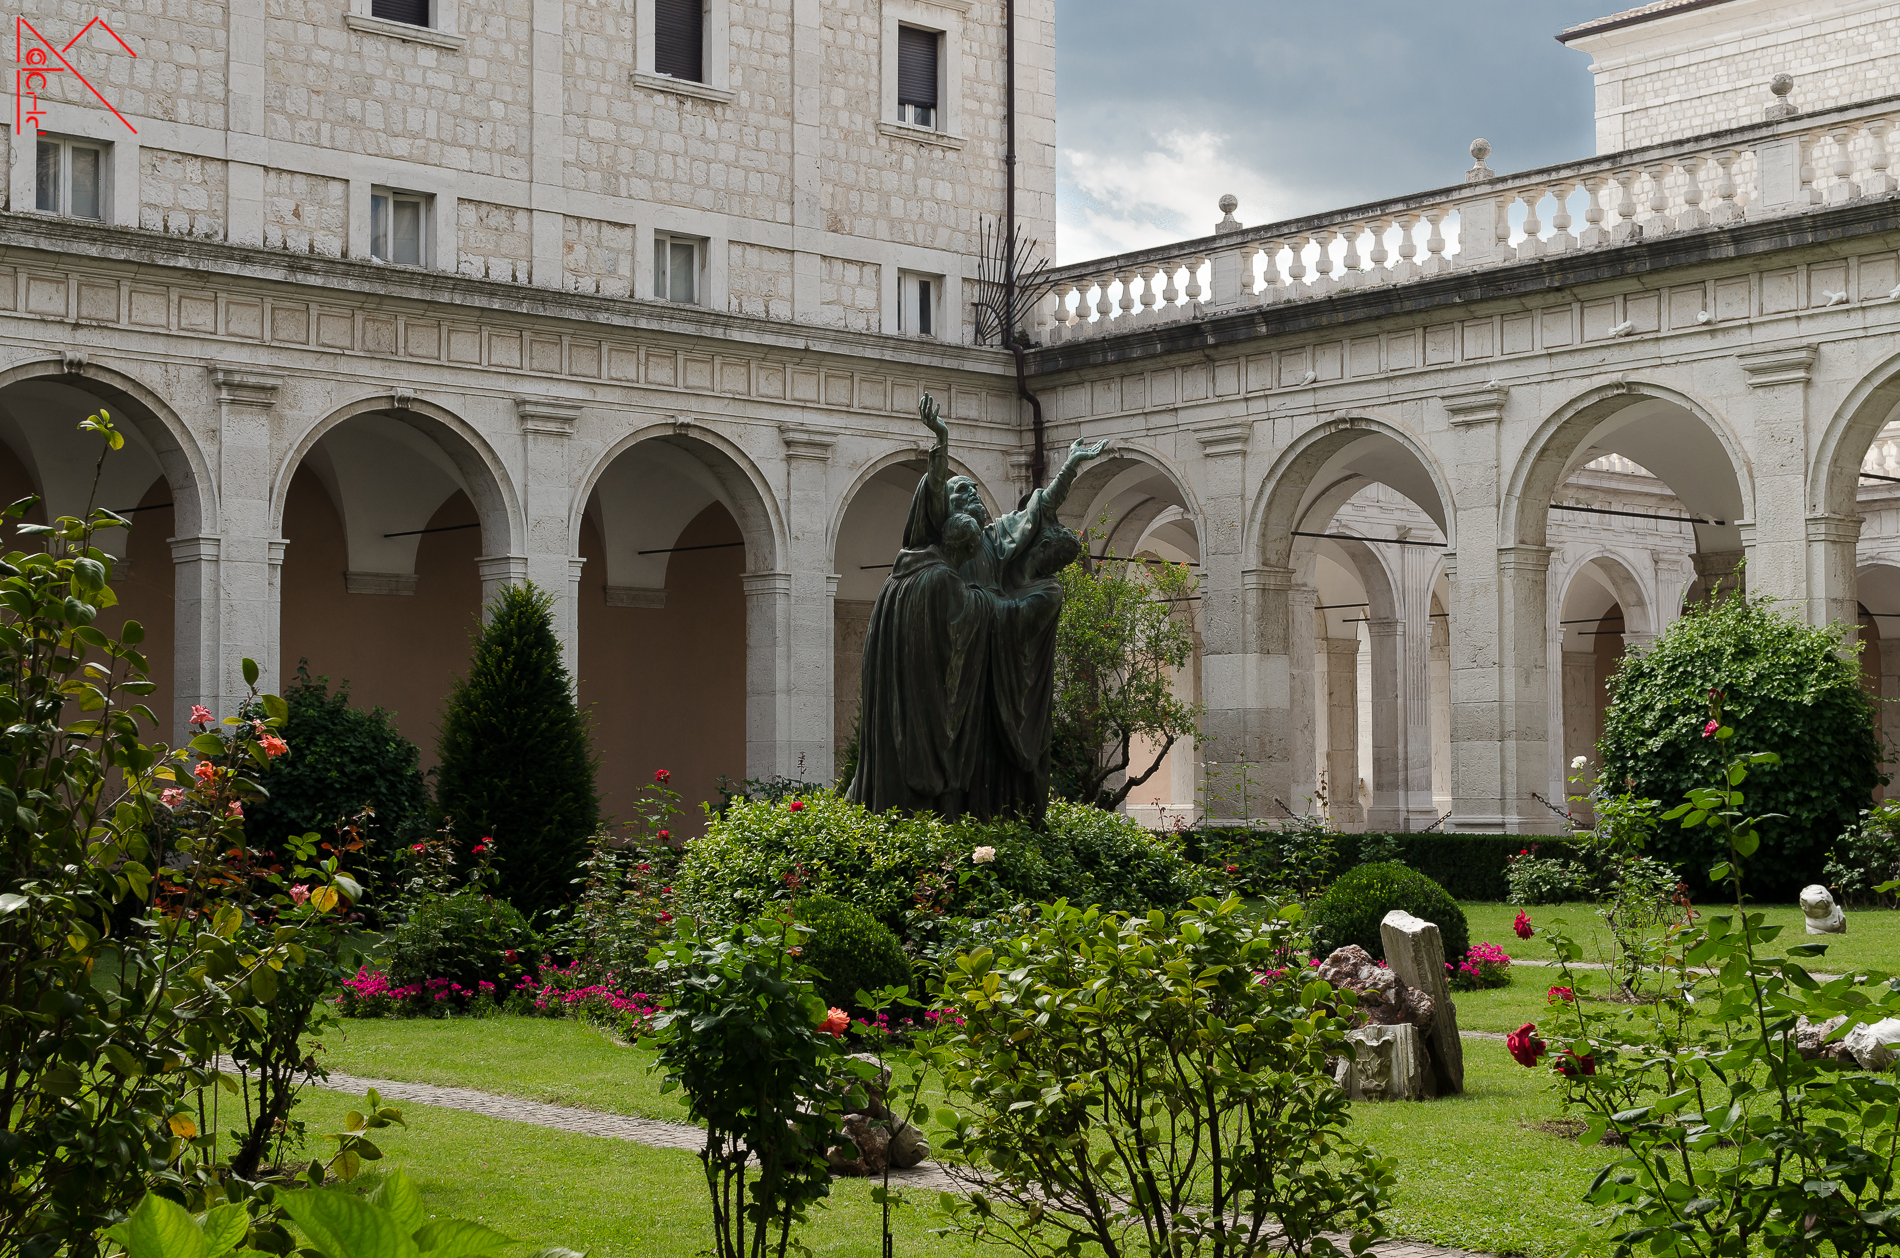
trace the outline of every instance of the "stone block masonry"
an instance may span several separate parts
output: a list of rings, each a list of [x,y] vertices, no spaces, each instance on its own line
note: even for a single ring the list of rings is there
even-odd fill
[[[140,228],[209,239],[220,239],[225,235],[226,162],[153,148],[140,150]]]
[[[342,180],[281,170],[267,170],[264,175],[265,246],[333,258],[343,257],[348,243],[348,183]]]

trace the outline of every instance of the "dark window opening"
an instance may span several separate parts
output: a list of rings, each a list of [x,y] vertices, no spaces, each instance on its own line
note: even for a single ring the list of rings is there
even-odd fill
[[[376,18],[427,28],[431,26],[430,14],[431,0],[371,0],[371,15]]]
[[[654,65],[656,73],[694,82],[704,82],[704,0],[655,0],[655,32]]]
[[[941,33],[900,25],[898,57],[898,121],[935,128],[938,104],[939,64]]]

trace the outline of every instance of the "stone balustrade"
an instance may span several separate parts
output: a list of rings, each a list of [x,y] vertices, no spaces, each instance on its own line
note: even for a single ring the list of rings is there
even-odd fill
[[[1247,229],[1234,219],[1235,198],[1222,197],[1224,216],[1211,237],[1054,268],[1054,287],[1035,315],[1032,337],[1043,344],[1132,331],[1144,326],[1429,279],[1449,272],[1616,245],[1896,193],[1887,139],[1900,112],[1900,96],[1713,133],[1691,139],[1500,177],[1487,166],[1488,142],[1473,142],[1474,165],[1459,186]]]

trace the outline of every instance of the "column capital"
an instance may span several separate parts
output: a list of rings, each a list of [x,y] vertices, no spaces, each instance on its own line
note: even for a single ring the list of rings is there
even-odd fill
[[[284,561],[289,541],[286,537],[285,538],[267,539],[267,562],[273,567],[281,567]]]
[[[788,458],[798,460],[829,461],[838,435],[835,431],[820,429],[797,425],[781,425],[779,431]]]
[[[169,543],[174,564],[198,561],[215,561],[220,557],[222,537],[214,535],[169,538]]]
[[[1321,640],[1325,643],[1328,654],[1332,656],[1348,656],[1356,658],[1361,651],[1361,641],[1357,636],[1344,638],[1327,637]]]
[[[1859,539],[1863,523],[1863,517],[1834,514],[1817,514],[1806,517],[1806,539],[1810,542],[1837,542],[1855,545]]]
[[[1512,575],[1518,573],[1543,573],[1548,570],[1553,549],[1547,546],[1519,545],[1499,547],[1497,552],[1500,575]]]
[[[1246,423],[1220,425],[1194,430],[1194,437],[1199,443],[1204,457],[1215,458],[1244,454],[1250,442],[1251,425]]]
[[[826,591],[826,598],[836,599],[837,590],[842,578],[842,574],[834,573],[825,575]]]
[[[218,363],[210,367],[212,378],[219,391],[219,402],[229,405],[239,405],[267,409],[274,405],[276,397],[284,382],[284,376],[259,370],[244,364]]]
[[[1502,386],[1491,386],[1467,392],[1447,395],[1440,399],[1453,426],[1485,423],[1497,423],[1501,421],[1509,390]]]
[[[478,556],[475,560],[480,578],[484,582],[496,581],[514,584],[527,580],[528,562],[526,555],[505,554],[490,556]]]
[[[518,423],[522,433],[567,437],[572,435],[581,413],[581,404],[563,399],[517,396],[515,402]]]
[[[1246,569],[1242,574],[1242,588],[1251,591],[1291,591],[1296,583],[1297,574],[1294,568],[1267,567]]]
[[[761,596],[789,596],[792,588],[792,574],[788,571],[766,571],[741,574],[742,591],[746,597]]]
[[[1810,345],[1798,345],[1737,355],[1737,360],[1743,369],[1746,384],[1752,388],[1805,383],[1811,379],[1813,365],[1818,355],[1817,347]]]

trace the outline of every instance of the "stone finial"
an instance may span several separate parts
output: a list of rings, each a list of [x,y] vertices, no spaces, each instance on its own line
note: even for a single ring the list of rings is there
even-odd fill
[[[1481,182],[1495,178],[1496,174],[1486,164],[1485,160],[1493,150],[1489,141],[1481,137],[1474,140],[1468,148],[1475,164],[1465,172],[1465,182],[1470,183]]]
[[[1794,87],[1794,77],[1788,74],[1782,73],[1774,76],[1769,85],[1769,89],[1776,99],[1764,109],[1764,120],[1771,121],[1797,116],[1798,111],[1788,98]]]
[[[1243,225],[1235,219],[1233,212],[1239,205],[1237,197],[1232,194],[1225,194],[1219,199],[1218,206],[1224,216],[1215,226],[1215,234],[1223,234],[1241,230]]]

